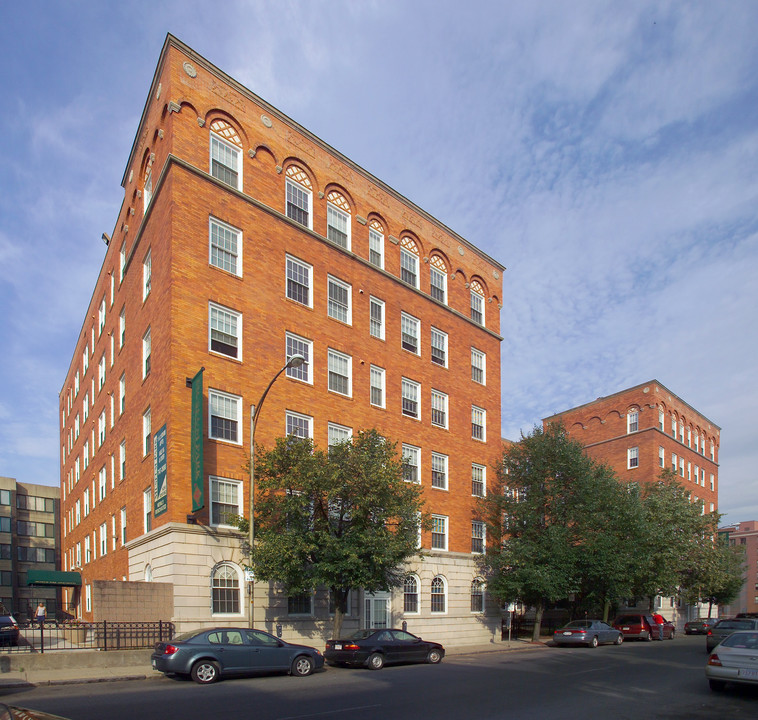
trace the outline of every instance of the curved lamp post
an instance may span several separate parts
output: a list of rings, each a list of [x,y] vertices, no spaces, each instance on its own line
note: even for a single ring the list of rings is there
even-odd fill
[[[255,480],[255,432],[256,422],[264,401],[269,391],[280,375],[288,369],[300,367],[307,362],[304,356],[296,354],[289,358],[287,362],[274,376],[268,384],[258,402],[250,407],[250,486],[249,509],[249,535],[248,540],[251,554],[253,549],[254,539],[254,502]],[[254,627],[254,580],[250,580],[250,628]]]

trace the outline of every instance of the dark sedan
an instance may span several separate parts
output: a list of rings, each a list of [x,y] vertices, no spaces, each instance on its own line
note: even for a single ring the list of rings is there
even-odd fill
[[[698,634],[706,635],[709,629],[717,622],[717,618],[700,618],[686,622],[684,626],[685,635]]]
[[[599,620],[586,619],[573,621],[554,632],[553,641],[556,646],[573,645],[584,645],[594,648],[601,644],[610,643],[618,645],[623,643],[623,634],[606,623]]]
[[[0,645],[19,645],[19,636],[20,634],[18,624],[12,615],[0,615]]]
[[[424,640],[406,631],[393,629],[365,629],[357,632],[348,638],[327,640],[324,656],[327,662],[332,665],[342,665],[365,666],[372,670],[379,670],[387,663],[424,662],[435,664],[441,661],[445,653],[444,647],[438,643]]]
[[[283,671],[295,676],[306,676],[323,666],[324,660],[322,653],[315,648],[286,642],[260,630],[241,628],[215,628],[208,630],[197,630],[180,635],[171,641],[156,643],[151,657],[153,669],[167,674],[188,675],[197,682],[205,684],[214,682],[222,676],[247,674],[266,671]]]

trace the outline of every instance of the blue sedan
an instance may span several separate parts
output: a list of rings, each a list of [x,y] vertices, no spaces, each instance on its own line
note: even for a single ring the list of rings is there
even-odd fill
[[[604,622],[598,620],[587,619],[573,621],[554,632],[553,641],[556,646],[573,645],[584,645],[594,648],[601,644],[610,644],[621,645],[623,641],[623,633]]]

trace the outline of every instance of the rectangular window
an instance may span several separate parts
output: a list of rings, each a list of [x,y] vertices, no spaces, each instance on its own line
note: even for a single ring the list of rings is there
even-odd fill
[[[98,479],[98,501],[101,502],[105,499],[106,495],[107,485],[107,473],[106,468],[104,465],[99,472]]]
[[[385,334],[385,302],[372,296],[370,299],[370,336],[384,340]]]
[[[348,214],[340,210],[335,206],[328,202],[327,205],[327,238],[336,244],[350,251],[350,223]]]
[[[100,555],[101,557],[107,554],[107,523],[102,523],[99,528],[99,537]]]
[[[677,471],[677,465],[678,459],[676,454],[672,452],[671,460],[672,466],[672,470],[675,474]]]
[[[242,514],[241,494],[242,490],[241,482],[212,476],[209,479],[210,484],[211,504],[210,513],[211,511],[210,524],[214,526],[234,527],[233,520]]]
[[[430,290],[431,297],[445,305],[447,301],[447,274],[432,266],[430,268]]]
[[[481,441],[486,441],[486,410],[472,405],[472,438]]]
[[[143,414],[143,457],[150,453],[152,444],[151,431],[151,411],[149,407]]]
[[[474,553],[480,554],[484,553],[485,547],[485,536],[486,530],[485,523],[477,521],[472,521],[471,526],[471,552]]]
[[[659,466],[661,467],[665,467],[665,452],[664,448],[659,446]]]
[[[486,493],[486,467],[478,464],[472,464],[472,495],[476,497],[484,497]]]
[[[663,410],[659,410],[659,427],[660,431],[665,432],[665,415]]]
[[[431,358],[432,362],[443,367],[447,367],[447,352],[448,338],[447,334],[433,327],[431,329]]]
[[[472,290],[470,294],[471,300],[471,319],[481,325],[484,325],[484,297],[478,293]]]
[[[638,432],[638,411],[633,411],[628,413],[627,418],[627,432],[629,433]]]
[[[441,550],[447,550],[447,516],[432,515],[432,549]]]
[[[639,451],[637,447],[632,448],[628,448],[627,466],[629,470],[638,467],[639,463]]]
[[[123,414],[125,410],[125,401],[126,385],[125,374],[122,374],[119,381],[119,414]]]
[[[292,435],[299,438],[304,439],[312,438],[312,418],[295,412],[287,411],[286,416],[285,430],[287,436]]]
[[[312,593],[304,593],[302,594],[288,597],[288,615],[312,615]]]
[[[331,349],[328,350],[328,389],[343,395],[350,396],[352,391],[351,385],[352,365],[352,358],[348,356]]]
[[[685,472],[685,462],[684,457],[680,458],[679,464],[680,476],[684,478]]]
[[[402,377],[401,389],[402,395],[402,414],[416,419],[420,419],[419,401],[420,393],[420,384]]]
[[[122,545],[126,543],[126,507],[122,507],[120,511],[121,535],[121,541]]]
[[[144,532],[149,532],[152,528],[152,513],[153,509],[152,504],[152,488],[148,488],[143,493],[143,526]]]
[[[352,429],[348,427],[343,426],[332,423],[328,423],[328,446],[331,447],[335,445],[349,441],[352,436]]]
[[[242,439],[240,430],[242,421],[241,414],[242,403],[240,397],[209,389],[209,438],[240,444]]]
[[[231,227],[213,218],[210,218],[209,242],[210,250],[210,261],[211,265],[235,275],[241,276],[242,270],[240,259],[240,254],[243,246],[242,242],[241,231]]]
[[[151,277],[152,273],[151,266],[151,250],[148,251],[143,261],[143,301],[147,298],[151,291]]]
[[[286,215],[300,224],[308,228],[312,228],[311,221],[310,209],[311,199],[311,192],[299,184],[293,182],[288,179],[286,182]]]
[[[446,394],[436,390],[431,390],[431,424],[446,429],[448,421],[448,397]]]
[[[99,305],[98,318],[98,337],[101,335],[105,325],[106,317],[106,301],[104,295]]]
[[[416,318],[405,313],[401,313],[401,342],[402,348],[420,356],[420,346],[419,342],[420,332],[420,321]]]
[[[122,308],[119,318],[119,350],[123,347],[125,340],[125,308]]]
[[[384,250],[384,235],[373,228],[369,230],[369,262],[379,268],[383,268]]]
[[[401,280],[415,288],[419,288],[419,275],[418,271],[419,263],[418,256],[412,253],[404,248],[400,248],[401,272]]]
[[[677,422],[674,416],[672,414],[671,421],[671,430],[672,436],[675,440],[676,439],[677,433]]]
[[[212,132],[210,138],[211,162],[211,175],[228,185],[238,190],[241,190],[241,153],[240,149],[226,142]]]
[[[209,350],[241,361],[242,314],[236,312],[213,303],[209,303]]]
[[[351,324],[351,286],[331,276],[328,276],[328,316],[347,324]]]
[[[151,330],[148,328],[142,339],[142,378],[145,379],[150,374],[151,366]]]
[[[370,401],[372,405],[383,408],[385,407],[385,369],[372,365],[370,369]]]
[[[286,374],[288,377],[312,384],[312,353],[313,345],[312,341],[306,339],[286,332],[286,361],[296,355],[300,355],[305,358],[305,362],[301,365],[297,367],[287,367]]]
[[[120,247],[119,256],[119,284],[123,281],[125,269],[126,261],[126,242],[124,241]]]
[[[105,382],[106,376],[106,358],[104,353],[99,360],[98,367],[98,391],[101,390]]]
[[[126,474],[126,454],[125,439],[120,443],[119,450],[119,481],[124,481]]]
[[[91,552],[90,537],[88,534],[84,539],[84,559],[85,563],[91,562],[92,558]]]
[[[309,307],[312,307],[312,299],[311,295],[312,281],[312,267],[292,257],[287,256],[286,263],[286,296],[290,299]]]
[[[438,453],[432,452],[431,477],[432,475],[432,487],[444,490],[448,490],[448,484],[447,480],[448,474],[448,456]]]
[[[407,482],[416,483],[420,483],[420,448],[403,443],[402,446],[402,461],[403,479]]]

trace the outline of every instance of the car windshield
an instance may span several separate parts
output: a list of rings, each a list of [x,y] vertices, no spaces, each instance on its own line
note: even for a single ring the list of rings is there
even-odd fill
[[[731,635],[722,641],[721,645],[723,646],[737,648],[746,648],[752,650],[758,649],[758,633],[754,632],[736,632]]]
[[[719,622],[716,627],[718,630],[725,629],[732,629],[736,630],[740,629],[744,630],[748,630],[753,628],[753,624],[748,621],[734,620],[725,620]]]
[[[197,630],[193,630],[179,634],[173,637],[172,642],[187,642],[199,635],[202,631]]]
[[[569,628],[588,628],[592,626],[592,621],[588,620],[577,620],[569,623],[564,627]]]
[[[640,616],[622,616],[616,620],[616,624],[628,624],[641,623]]]

